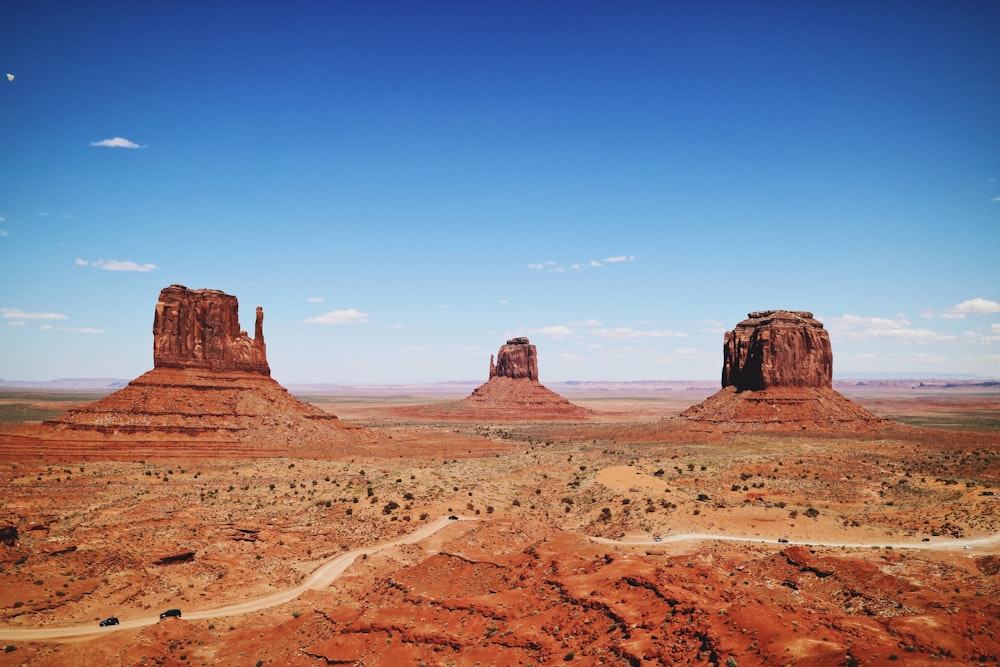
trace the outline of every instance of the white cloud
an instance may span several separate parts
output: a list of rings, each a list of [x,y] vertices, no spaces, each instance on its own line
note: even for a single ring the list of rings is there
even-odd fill
[[[572,353],[561,353],[560,358],[566,361],[573,362],[578,362],[583,360],[583,357]]]
[[[699,329],[699,333],[714,334],[723,334],[726,332],[726,328],[722,322],[714,320],[703,320],[695,322],[704,328]]]
[[[7,221],[5,220],[7,219],[3,216],[0,216],[0,223]]]
[[[103,329],[93,328],[63,327],[48,327],[49,329],[53,329],[57,331],[75,334],[82,334],[86,335],[95,334],[102,334],[106,332]]]
[[[638,330],[627,327],[615,327],[617,328],[594,329],[591,333],[594,335],[605,338],[624,339],[651,338],[676,337],[682,338],[687,337],[687,334],[669,331],[670,330]]]
[[[0,230],[0,237],[4,237],[9,236],[9,232],[8,232],[5,230]]]
[[[965,335],[971,339],[977,340],[981,343],[986,344],[990,344],[1000,342],[1000,323],[995,323],[991,325],[989,333],[984,335],[977,332],[968,331]]]
[[[91,266],[104,270],[134,272],[147,272],[159,269],[159,267],[151,263],[141,264],[131,261],[121,261],[113,259],[108,260],[100,259],[92,262],[79,258],[74,261],[77,266]]]
[[[509,303],[507,299],[500,299],[499,302],[502,305],[506,305]]]
[[[121,137],[113,137],[115,138],[101,140],[96,142],[91,142],[89,146],[99,147],[122,148],[136,149],[145,147]]]
[[[594,319],[579,321],[570,323],[571,326],[582,327],[600,327],[602,323],[598,320]]]
[[[312,303],[321,303],[325,301],[326,300],[322,297],[314,296],[309,296],[311,297],[307,297],[306,301]]]
[[[845,339],[876,339],[880,338],[900,340],[931,341],[954,340],[956,336],[937,332],[927,329],[911,328],[908,320],[902,317],[895,319],[859,316],[847,314],[840,317],[828,318],[827,323],[828,330]]]
[[[990,199],[992,200],[990,201],[996,202],[1000,202],[1000,196]]]
[[[396,323],[398,324],[392,324],[390,328],[395,329],[401,329],[405,328],[403,324],[402,324]]]
[[[554,325],[535,330],[531,333],[536,333],[551,336],[557,338],[562,338],[573,335],[573,330],[566,326],[562,325]]]
[[[983,314],[1000,313],[1000,303],[991,300],[980,298],[974,298],[962,302],[946,310],[950,313],[957,314]]]
[[[361,312],[353,308],[344,310],[334,310],[319,316],[307,318],[304,323],[315,324],[332,324],[336,325],[343,324],[368,323],[368,313]]]
[[[28,320],[63,320],[68,319],[67,315],[59,313],[47,312],[36,312],[38,313],[25,312],[16,308],[12,309],[8,308],[0,308],[0,313],[2,317],[7,319]]]
[[[555,273],[563,273],[568,270],[573,271],[582,271],[588,268],[598,268],[603,267],[605,263],[625,263],[637,261],[634,255],[620,255],[608,257],[601,261],[591,260],[585,263],[577,261],[570,264],[566,267],[561,266],[556,262],[551,260],[544,262],[537,262],[529,263],[528,268],[537,271],[543,271]]]

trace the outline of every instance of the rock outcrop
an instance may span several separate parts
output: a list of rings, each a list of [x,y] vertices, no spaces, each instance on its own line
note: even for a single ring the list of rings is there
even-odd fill
[[[580,420],[591,416],[590,410],[574,404],[558,394],[543,386],[538,380],[537,350],[525,336],[509,339],[490,360],[488,381],[474,390],[470,396],[458,401],[452,401],[424,406],[408,406],[394,409],[393,413],[401,416],[423,418],[484,421],[489,420],[507,421],[554,420]]]
[[[723,353],[722,389],[711,397],[681,413],[680,418],[689,426],[711,430],[734,431],[746,430],[865,429],[884,426],[887,422],[832,389],[832,352],[828,333],[820,322],[807,311],[769,310],[751,313],[731,331],[725,334]]]
[[[262,328],[264,311],[257,307],[254,339],[239,329],[237,298],[216,290],[191,290],[178,284],[162,289],[154,315],[154,368],[108,396],[43,423],[29,433],[17,435],[34,441],[39,449],[71,459],[90,458],[156,458],[167,456],[207,457],[296,455],[334,457],[354,451],[357,444],[371,444],[372,439],[365,429],[346,427],[333,415],[296,398],[270,377]]]
[[[217,290],[202,289],[194,290],[175,284],[163,289],[156,305],[153,327],[154,368],[194,368],[221,371],[244,371],[270,375],[263,333],[263,309],[258,306],[256,310],[255,334],[253,339],[240,329],[237,298]]]
[[[801,311],[770,310],[749,313],[747,318],[725,335],[722,380],[722,387],[734,386],[739,391],[755,391],[776,387],[832,387],[832,352],[828,333],[811,312]]]
[[[538,380],[537,351],[535,346],[529,343],[529,339],[525,337],[518,337],[509,340],[500,349],[496,357],[496,364],[491,355],[490,370],[489,378],[500,377],[505,377],[513,379],[521,379]]]

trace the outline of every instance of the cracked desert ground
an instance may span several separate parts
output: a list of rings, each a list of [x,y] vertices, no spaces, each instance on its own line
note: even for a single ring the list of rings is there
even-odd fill
[[[380,444],[377,457],[363,448],[340,458],[215,458],[210,454],[107,461],[99,451],[60,460],[34,452],[3,450],[0,520],[0,666],[11,665],[739,665],[1000,665],[1000,543],[991,539],[1000,529],[1000,387],[923,387],[891,383],[841,390],[863,406],[901,425],[877,432],[831,434],[746,432],[682,438],[658,425],[713,391],[565,393],[595,415],[584,422],[461,422],[400,416],[396,409],[442,397],[301,395],[347,424],[369,428]],[[0,394],[6,428],[86,403],[94,396],[11,392]],[[361,547],[366,549],[328,586],[306,590],[290,601],[228,616],[208,612],[296,588],[323,564]],[[420,542],[376,549],[449,515],[461,517]],[[33,640],[29,631],[79,626],[98,632],[73,638]],[[120,617],[121,627],[97,629],[100,618]],[[185,616],[154,621],[167,608],[180,608]]]

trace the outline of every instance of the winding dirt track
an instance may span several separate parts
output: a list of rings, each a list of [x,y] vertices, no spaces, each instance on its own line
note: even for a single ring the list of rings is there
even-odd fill
[[[342,575],[358,556],[374,554],[385,549],[401,545],[418,543],[452,523],[447,517],[442,517],[402,538],[370,547],[359,548],[343,553],[319,567],[297,587],[244,602],[217,608],[187,613],[182,618],[194,620],[218,618],[244,614],[269,608],[291,601],[308,590],[322,590]],[[160,621],[158,616],[122,621],[120,625],[103,628],[95,625],[29,629],[0,627],[0,641],[48,641],[69,640],[124,629],[132,629],[152,625]],[[854,543],[835,543],[808,541],[789,541],[780,545],[795,545],[858,548],[881,548],[961,551],[967,546],[989,553],[1000,547],[1000,532],[991,536],[961,541]],[[593,542],[612,545],[646,545],[692,541],[727,541],[778,544],[774,541],[755,537],[745,537],[699,533],[685,533],[665,536],[659,539],[645,538],[633,538],[624,540],[590,537]],[[458,517],[464,521],[483,521],[479,518]]]

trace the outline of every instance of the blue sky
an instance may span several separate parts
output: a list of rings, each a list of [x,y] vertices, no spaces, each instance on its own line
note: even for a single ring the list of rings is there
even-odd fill
[[[720,377],[722,336],[753,310],[784,308],[814,311],[831,332],[836,377],[907,372],[1000,375],[1000,8],[997,2],[635,3],[303,2],[62,2],[15,0],[4,5],[0,37],[0,98],[0,378],[135,377],[152,366],[152,318],[159,289],[174,283],[222,290],[239,298],[243,325],[252,332],[254,306],[263,306],[271,374],[281,382],[390,383],[486,379],[490,355],[511,336],[526,335],[538,346],[541,380],[714,379]]]

